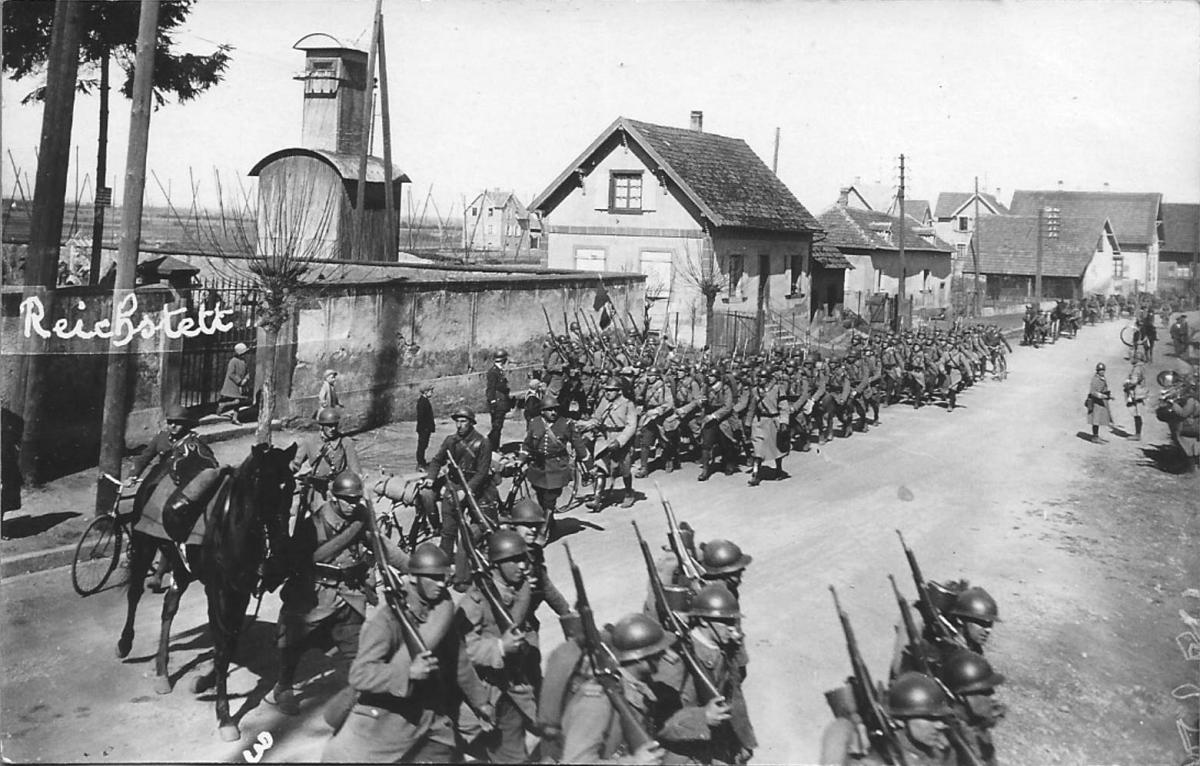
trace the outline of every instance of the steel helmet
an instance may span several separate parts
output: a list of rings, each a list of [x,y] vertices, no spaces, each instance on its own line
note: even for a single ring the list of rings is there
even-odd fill
[[[615,376],[609,376],[605,381],[603,385],[603,389],[608,390],[621,390],[623,385],[620,379]]]
[[[515,503],[509,515],[508,522],[515,525],[539,525],[545,523],[545,514],[537,501],[530,498],[525,498]]]
[[[354,500],[362,499],[363,493],[363,484],[361,479],[357,474],[348,470],[341,473],[332,481],[330,489],[330,494],[336,497]]]
[[[319,426],[337,426],[340,422],[341,417],[340,413],[336,408],[330,407],[324,407],[318,411],[316,420]]]
[[[528,552],[528,547],[522,536],[515,531],[502,529],[492,533],[487,539],[488,557],[489,561],[493,563],[526,556]]]
[[[987,591],[980,587],[970,587],[958,594],[953,604],[948,611],[949,615],[985,624],[1000,622],[997,604]]]
[[[476,418],[475,414],[471,408],[463,406],[455,410],[451,416],[452,420],[464,419],[469,421],[474,424],[476,422]]]
[[[560,407],[560,402],[555,394],[551,392],[547,392],[541,399],[540,405],[543,410],[556,410]]]
[[[407,569],[410,574],[433,576],[450,576],[452,569],[452,561],[449,555],[438,546],[432,543],[426,542],[418,546],[410,556]]]
[[[1002,674],[994,672],[989,662],[981,655],[966,649],[960,649],[950,656],[944,663],[938,674],[939,677],[951,692],[958,695],[988,692],[1006,680]]]
[[[611,628],[611,640],[614,654],[619,662],[624,663],[632,662],[661,653],[669,646],[670,640],[661,626],[651,618],[641,613],[634,613],[623,618]]]
[[[701,588],[692,598],[686,615],[693,617],[715,619],[740,619],[742,615],[739,610],[738,600],[724,585],[714,583]]]
[[[910,671],[901,674],[893,682],[888,692],[886,706],[888,713],[897,718],[945,718],[953,715],[947,696],[935,680],[924,674]]]
[[[176,422],[190,424],[194,424],[198,421],[186,408],[179,404],[171,404],[166,408],[165,417],[168,423]]]
[[[728,540],[717,539],[706,543],[702,543],[700,547],[701,551],[700,562],[705,569],[705,574],[711,576],[730,573],[745,569],[752,562],[752,557],[743,553],[739,546]]]

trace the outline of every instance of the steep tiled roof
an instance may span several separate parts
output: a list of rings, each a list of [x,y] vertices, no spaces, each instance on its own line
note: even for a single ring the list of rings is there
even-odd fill
[[[837,247],[823,241],[823,242],[814,243],[812,247],[812,258],[818,263],[827,268],[853,269],[853,266]]]
[[[900,224],[900,219],[881,212],[856,209],[836,204],[819,215],[818,220],[827,233],[826,243],[837,247],[844,251],[898,251],[897,228]],[[932,235],[922,235],[917,233],[918,223],[910,218],[905,218],[905,251],[951,254],[954,248]],[[891,230],[891,236],[876,230],[885,226]]]
[[[1200,204],[1162,203],[1162,215],[1164,230],[1163,252],[1181,253],[1194,254],[1199,234],[1198,229],[1200,225]]]
[[[924,225],[926,213],[931,211],[928,200],[918,200],[906,199],[904,205],[905,213]]]
[[[1103,218],[1108,219],[1118,240],[1124,245],[1145,247],[1158,240],[1157,220],[1160,213],[1161,193],[1116,193],[1102,192],[1017,190],[1014,194],[1011,210],[1013,215],[1029,216],[1036,215],[1039,208],[1050,207],[1059,208],[1062,217],[1072,217],[1088,219]]]
[[[619,117],[544,191],[531,204],[531,208],[545,210],[546,203],[578,169],[582,169],[608,139],[620,132],[637,143],[714,226],[790,232],[811,232],[821,229],[816,220],[743,140],[699,131],[663,126]]]
[[[887,213],[893,209],[896,199],[896,187],[879,183],[866,183],[859,181],[847,188],[858,195],[871,209],[877,212]]]
[[[974,198],[974,192],[944,192],[939,194],[934,212],[935,219],[943,219],[952,217],[967,203]],[[981,192],[978,197],[982,203],[991,208],[989,212],[1001,214],[1008,214],[1008,209],[996,199],[994,195]]]
[[[972,246],[979,245],[979,272],[985,274],[1035,275],[1037,270],[1037,216],[988,216],[979,218]],[[1042,276],[1065,277],[1080,277],[1095,254],[1099,240],[1106,230],[1106,219],[1101,218],[1060,217],[1058,237],[1042,236]],[[967,257],[962,265],[965,271],[974,274],[974,257]]]

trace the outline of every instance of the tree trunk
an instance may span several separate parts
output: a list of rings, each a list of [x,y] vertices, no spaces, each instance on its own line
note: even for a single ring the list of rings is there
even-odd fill
[[[257,425],[255,433],[255,439],[257,443],[271,445],[272,422],[274,418],[276,383],[275,379],[279,331],[279,327],[263,326],[263,344],[259,351],[267,353],[267,363],[258,365],[263,374],[258,386],[260,396]]]
[[[714,323],[715,315],[715,308],[716,294],[711,295],[705,295],[706,305],[706,347],[711,349],[714,341],[715,327]]]

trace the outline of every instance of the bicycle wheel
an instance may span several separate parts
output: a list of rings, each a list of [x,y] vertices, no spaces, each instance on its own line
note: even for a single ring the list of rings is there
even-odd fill
[[[94,519],[85,530],[76,547],[71,569],[72,583],[75,590],[80,596],[88,596],[102,589],[119,562],[123,539],[123,534],[120,526],[112,516],[106,515]]]

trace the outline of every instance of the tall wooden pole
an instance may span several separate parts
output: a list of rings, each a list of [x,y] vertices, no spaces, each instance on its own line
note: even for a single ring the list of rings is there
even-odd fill
[[[385,239],[386,247],[385,260],[397,260],[398,250],[396,216],[394,194],[392,182],[392,157],[391,134],[385,32],[382,17],[378,18],[378,41],[380,96],[382,123],[385,190],[385,216],[386,234]]]
[[[139,249],[153,89],[154,57],[159,11],[159,0],[141,0],[129,134],[124,183],[120,240],[116,264],[116,276],[113,293],[112,327],[117,327],[120,302],[134,291],[137,259]],[[119,347],[109,346],[99,465],[99,470],[120,478],[127,414],[128,346]],[[98,484],[96,514],[103,514],[112,504],[115,494],[119,489],[101,480]]]
[[[900,276],[897,298],[897,314],[896,325],[898,330],[908,329],[909,319],[906,304],[906,286],[907,268],[904,244],[905,225],[904,218],[905,176],[904,154],[899,157],[900,165],[900,180],[897,199],[899,211],[898,249],[899,254]]]
[[[780,128],[776,126],[772,168],[772,172],[777,175],[778,171],[778,163],[780,143]]]
[[[39,297],[48,311],[53,306],[57,280],[70,152],[80,38],[80,13],[82,4],[71,0],[56,0],[47,69],[44,107],[30,225],[30,237],[25,270],[25,297]],[[42,481],[41,402],[47,386],[44,340],[35,334],[26,341],[20,375],[13,388],[23,420],[20,459],[21,472],[27,484],[38,485]]]
[[[100,281],[101,249],[104,232],[105,210],[111,202],[111,192],[106,192],[107,164],[107,146],[109,111],[109,79],[110,59],[109,52],[106,48],[102,53],[99,92],[99,129],[95,191],[94,216],[90,262],[89,284],[94,285]]]
[[[370,148],[370,136],[373,123],[373,104],[376,63],[382,0],[376,0],[368,56],[366,79],[366,91],[364,103],[365,114],[362,129],[362,146],[359,161],[355,215],[355,249],[354,260],[365,260],[366,253],[365,228],[366,217],[365,208],[367,161]]]
[[[1043,247],[1043,235],[1045,211],[1044,207],[1039,207],[1037,214],[1037,221],[1035,275],[1035,283],[1034,290],[1037,312],[1041,312],[1042,289]]]
[[[980,272],[979,260],[981,243],[979,209],[979,195],[978,176],[975,177],[974,218],[972,236],[972,246],[974,270],[974,316],[981,317]]]

